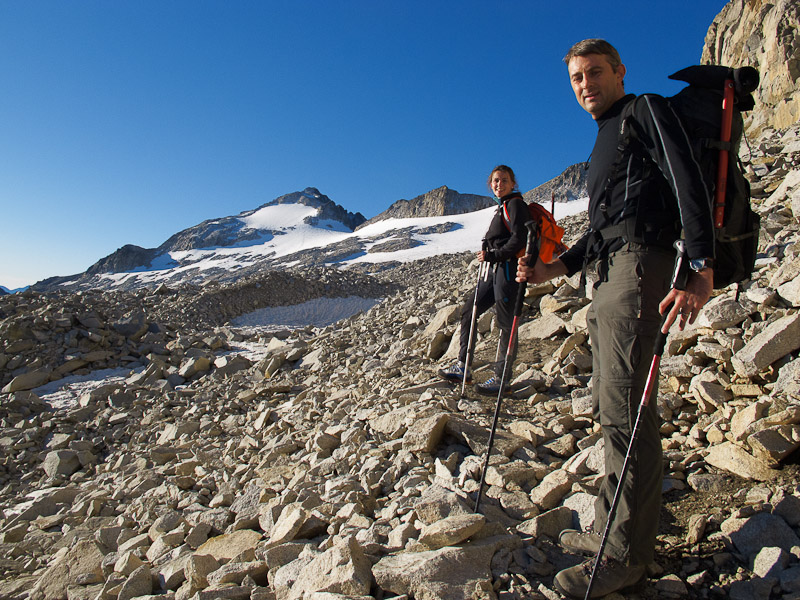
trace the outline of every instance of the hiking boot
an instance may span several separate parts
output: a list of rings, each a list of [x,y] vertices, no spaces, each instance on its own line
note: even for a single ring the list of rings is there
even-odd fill
[[[600,598],[614,592],[623,592],[630,591],[641,586],[646,581],[646,567],[642,565],[634,565],[626,566],[617,561],[610,559],[605,559],[599,565],[592,589],[590,598]],[[575,566],[560,571],[554,578],[554,586],[558,591],[567,596],[580,599],[585,598],[594,565],[594,559],[589,559],[584,562]]]
[[[493,376],[485,382],[473,386],[476,393],[484,395],[497,395],[500,390],[500,377],[496,376]],[[507,385],[504,391],[505,396],[512,394]]]
[[[596,555],[599,549],[601,540],[601,536],[597,533],[589,529],[582,531],[571,529],[566,529],[561,532],[558,539],[559,544],[561,548],[570,553],[575,554]]]
[[[453,382],[462,382],[464,377],[465,368],[465,362],[459,361],[447,368],[440,369],[437,373],[439,377],[445,380]],[[472,379],[471,372],[467,369],[467,382],[471,382]]]

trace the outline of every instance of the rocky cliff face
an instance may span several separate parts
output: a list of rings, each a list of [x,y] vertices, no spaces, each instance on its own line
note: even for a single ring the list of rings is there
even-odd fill
[[[494,201],[491,197],[471,194],[461,194],[454,190],[450,189],[445,185],[409,200],[402,199],[395,202],[385,211],[362,224],[361,227],[376,222],[392,218],[413,218],[462,214],[476,211],[495,205]]]
[[[749,65],[758,68],[762,81],[755,94],[756,108],[747,118],[746,123],[750,137],[755,137],[766,128],[782,130],[800,121],[800,92],[798,84],[800,77],[800,4],[795,0],[733,0],[727,4],[714,20],[707,33],[701,60],[704,64],[709,63],[736,66]]]
[[[139,267],[149,267],[152,261],[160,252],[156,249],[148,249],[138,246],[129,244],[120,248],[110,255],[102,259],[90,267],[86,272],[87,275],[92,275],[100,273],[108,273],[123,272],[133,270]]]
[[[553,196],[556,202],[566,202],[582,198],[587,196],[586,163],[579,163],[569,167],[560,175],[523,194],[523,196],[528,203],[537,202],[549,208]]]
[[[301,204],[321,209],[317,216],[310,219],[312,225],[321,220],[333,220],[342,223],[352,231],[365,222],[365,218],[360,212],[354,213],[348,211],[321,193],[316,188],[310,187],[302,191],[284,195],[260,207],[284,204]]]

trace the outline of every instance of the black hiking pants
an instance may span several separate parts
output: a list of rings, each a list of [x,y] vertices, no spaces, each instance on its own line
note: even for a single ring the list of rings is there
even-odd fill
[[[494,306],[496,311],[497,322],[501,330],[498,359],[494,366],[494,373],[499,377],[502,373],[505,357],[509,342],[514,314],[514,305],[520,284],[515,281],[516,271],[516,262],[507,261],[493,264],[486,280],[481,280],[478,285],[477,298],[474,290],[470,291],[465,297],[461,315],[461,327],[459,360],[466,363],[473,306],[473,301],[477,301],[477,315],[481,315]],[[514,346],[508,363],[510,368],[516,355],[517,345],[515,338]]]

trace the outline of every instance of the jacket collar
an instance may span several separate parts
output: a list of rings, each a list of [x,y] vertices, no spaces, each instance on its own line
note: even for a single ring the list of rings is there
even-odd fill
[[[501,198],[494,197],[495,202],[500,206],[501,206],[506,202],[514,198],[518,198],[523,199],[522,193],[515,191],[506,195]]]

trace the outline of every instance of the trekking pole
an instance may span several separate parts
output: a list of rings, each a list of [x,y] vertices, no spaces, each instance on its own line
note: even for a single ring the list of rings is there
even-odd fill
[[[500,380],[498,395],[483,468],[477,498],[475,503],[474,512],[478,513],[493,444],[499,417],[509,363],[513,350],[527,284],[523,282],[519,284],[514,309],[514,314],[512,325]],[[526,255],[530,257],[538,256],[537,242],[539,238],[536,223],[532,221],[527,221],[524,226],[528,229],[526,248]]]
[[[466,393],[466,386],[468,374],[473,359],[475,336],[475,328],[477,320],[477,307],[479,291],[481,283],[485,280],[489,270],[489,263],[485,261],[479,263],[479,268],[473,305],[469,335],[466,359],[462,381],[461,398],[464,398]]]
[[[665,311],[659,329],[655,344],[653,357],[628,446],[611,506],[608,513],[606,523],[585,596],[585,600],[589,600],[596,576],[622,492],[624,481],[629,468],[631,458],[636,441],[640,432],[640,424],[642,415],[649,404],[654,387],[656,383],[661,359],[665,346],[668,334],[662,332],[670,311],[670,306]],[[671,288],[681,290],[685,289],[689,271],[688,261],[685,254],[683,240],[678,240],[675,244],[677,252],[675,268]]]

